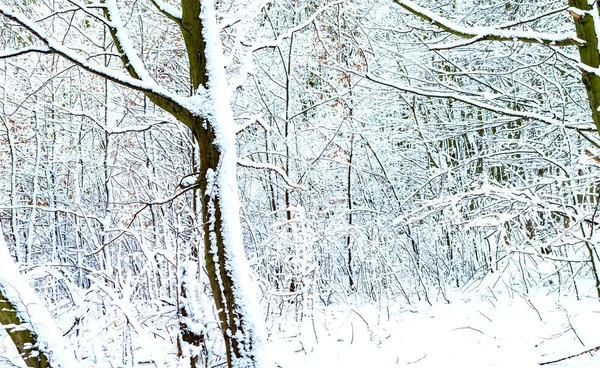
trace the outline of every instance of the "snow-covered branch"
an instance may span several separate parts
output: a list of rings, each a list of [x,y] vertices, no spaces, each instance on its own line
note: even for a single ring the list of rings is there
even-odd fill
[[[284,171],[280,168],[274,165],[264,163],[260,163],[248,160],[238,159],[238,164],[241,166],[259,169],[264,169],[273,171],[280,175],[281,177],[289,187],[297,189],[306,190],[307,188],[299,184],[293,182]]]
[[[182,12],[177,8],[161,0],[151,0],[154,6],[165,16],[178,24],[181,24]]]
[[[362,73],[347,69],[342,69],[347,72],[364,77],[366,79],[381,85],[387,86],[405,92],[421,96],[457,100],[475,107],[513,117],[532,119],[545,124],[564,127],[570,129],[574,129],[578,131],[596,131],[593,127],[586,128],[576,124],[565,124],[563,121],[540,114],[532,112],[515,110],[508,108],[491,104],[475,98],[469,97],[456,92],[450,92],[433,89],[426,89],[393,83],[371,73]],[[482,94],[481,98],[486,98]]]
[[[118,50],[122,55],[123,63],[130,73],[130,75],[151,85],[156,84],[146,69],[142,61],[137,54],[131,43],[131,41],[127,31],[120,17],[120,12],[115,0],[106,0],[106,14],[111,25],[110,30]]]
[[[454,35],[468,39],[463,43],[459,42],[450,44],[436,45],[429,46],[433,50],[439,50],[457,47],[480,41],[492,40],[497,41],[518,41],[526,43],[537,43],[546,45],[561,46],[582,45],[586,42],[580,39],[573,34],[559,34],[538,32],[534,31],[506,30],[507,25],[496,27],[465,27],[439,15],[417,4],[410,0],[394,0],[394,2],[415,15],[429,22]]]
[[[338,0],[329,3],[321,7],[315,11],[312,15],[302,22],[294,27],[279,35],[275,40],[254,45],[253,44],[250,51],[257,51],[261,49],[268,48],[278,47],[282,41],[289,38],[296,32],[305,28],[313,23],[318,16],[333,6],[340,5],[348,0]]]
[[[256,115],[248,116],[242,116],[238,118],[242,118],[246,120],[246,122],[237,126],[237,130],[236,133],[239,133],[243,131],[247,128],[255,123],[259,123],[266,131],[270,130],[270,128],[264,120],[261,113]]]
[[[0,6],[0,14],[9,19],[13,20],[27,30],[44,44],[46,48],[38,47],[38,52],[53,53],[57,54],[72,62],[83,69],[126,87],[154,95],[168,102],[173,109],[181,110],[186,103],[186,101],[160,86],[149,77],[146,71],[142,72],[138,62],[135,66],[140,72],[140,76],[143,80],[138,79],[130,76],[124,75],[106,67],[90,63],[87,59],[81,56],[61,43],[54,40],[47,35],[43,29],[42,29],[26,16],[5,6]],[[130,54],[134,52],[126,44],[126,49]],[[137,60],[137,56],[131,60]]]

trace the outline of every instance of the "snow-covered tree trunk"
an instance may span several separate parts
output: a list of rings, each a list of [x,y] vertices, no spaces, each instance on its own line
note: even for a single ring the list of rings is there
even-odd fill
[[[105,19],[102,23],[108,30],[128,75],[91,63],[49,35],[24,15],[0,5],[0,14],[18,23],[40,40],[44,46],[13,52],[4,52],[0,57],[6,58],[26,52],[57,53],[82,68],[108,80],[142,92],[155,104],[184,124],[191,130],[198,144],[200,156],[200,174],[198,179],[201,195],[204,237],[205,262],[225,342],[228,367],[255,367],[267,365],[263,352],[262,320],[252,286],[247,281],[250,275],[250,269],[244,251],[239,214],[239,203],[236,172],[237,160],[235,141],[236,129],[231,108],[228,83],[224,68],[225,65],[213,2],[206,0],[181,0],[180,9],[160,0],[151,1],[159,11],[178,25],[183,37],[189,63],[189,79],[192,89],[191,97],[177,95],[155,81],[147,70],[127,32],[117,0],[105,0],[100,4]],[[182,339],[193,346],[203,339],[191,330],[181,331]],[[191,365],[195,362],[192,356]]]
[[[246,282],[250,272],[245,255],[242,241],[236,171],[237,161],[235,142],[235,128],[219,35],[212,2],[204,0],[201,7],[197,0],[183,0],[182,5],[182,29],[190,62],[190,75],[196,95],[196,107],[203,113],[195,115],[188,123],[199,145],[200,161],[200,173],[199,180],[201,196],[204,233],[205,265],[207,270],[224,337],[229,367],[251,367],[263,365],[261,326],[261,318],[252,292],[254,288]]]
[[[0,322],[8,333],[27,366],[34,368],[45,368],[51,366],[57,368],[74,368],[79,366],[73,351],[69,351],[68,346],[60,331],[54,323],[52,317],[27,281],[20,273],[17,266],[13,261],[5,241],[1,227],[0,229]]]
[[[598,5],[596,1],[592,3],[587,0],[569,0],[569,4],[572,8],[570,12],[574,20],[577,37],[586,42],[578,46],[580,58],[582,65],[582,81],[586,89],[592,117],[598,131],[600,132],[600,113],[598,109],[600,108],[600,76],[597,71],[600,66],[600,58],[599,41],[597,31],[600,27],[600,15]]]
[[[32,330],[20,327],[25,323],[20,317],[16,306],[2,293],[3,285],[0,285],[0,322],[5,328],[26,365],[29,367],[43,368],[48,366],[48,360],[44,352],[40,352],[38,346],[38,337]]]
[[[155,2],[161,11],[180,26],[189,60],[189,75],[194,94],[191,99],[191,105],[182,110],[173,111],[172,105],[150,93],[146,93],[152,101],[173,115],[191,129],[198,145],[200,160],[199,184],[201,196],[204,237],[205,263],[225,342],[228,367],[256,367],[265,365],[262,353],[262,321],[251,285],[245,281],[250,273],[242,242],[236,172],[237,160],[235,142],[236,133],[224,65],[223,54],[212,1],[182,0],[180,18],[178,12],[165,6],[162,2]],[[133,78],[141,77],[127,54],[119,28],[113,28],[111,32],[116,44],[124,56],[122,60]],[[186,343],[197,346],[203,339],[186,325],[181,333],[182,338]],[[109,20],[116,18],[116,4],[107,8],[106,15]],[[192,357],[192,366],[196,360]]]

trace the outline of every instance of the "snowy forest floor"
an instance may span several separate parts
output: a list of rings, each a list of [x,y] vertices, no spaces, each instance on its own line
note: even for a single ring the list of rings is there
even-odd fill
[[[432,302],[432,306],[425,302],[410,306],[404,303],[370,304],[349,301],[315,309],[312,318],[304,318],[303,323],[290,318],[275,319],[268,327],[270,331],[269,351],[277,366],[282,368],[355,367],[438,367],[442,366],[483,368],[487,367],[526,368],[580,353],[600,345],[600,337],[597,332],[600,325],[600,303],[593,297],[578,299],[574,295],[558,292],[547,286],[525,295],[498,288],[480,288],[476,291],[453,291],[446,294],[451,303]],[[546,366],[550,367],[597,367],[600,363],[600,356],[588,353]],[[0,368],[16,367],[9,361],[16,362],[10,342],[5,335],[0,341]],[[587,292],[593,288],[583,288],[579,287]]]
[[[300,325],[280,325],[280,331],[272,335],[274,359],[280,367],[392,367],[396,366],[419,367],[493,367],[518,368],[539,367],[539,363],[547,362],[577,354],[600,345],[597,328],[600,324],[600,304],[596,299],[578,300],[573,296],[565,297],[543,290],[530,296],[514,295],[490,290],[488,293],[454,292],[449,297],[451,304],[434,303],[432,307],[425,303],[411,307],[392,306],[328,307],[315,312],[314,322]],[[599,367],[600,358],[589,353],[546,366],[553,367]]]

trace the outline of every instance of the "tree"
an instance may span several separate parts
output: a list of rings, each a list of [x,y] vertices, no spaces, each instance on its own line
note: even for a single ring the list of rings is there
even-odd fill
[[[6,6],[0,7],[0,14],[27,30],[28,36],[38,40],[20,49],[3,51],[1,58],[8,58],[30,53],[56,54],[87,71],[116,84],[141,92],[151,101],[189,128],[197,142],[200,159],[197,185],[199,189],[202,212],[204,260],[221,325],[229,367],[250,367],[265,364],[261,320],[251,286],[246,281],[249,271],[243,248],[238,210],[239,202],[237,192],[235,138],[238,129],[234,123],[230,103],[230,93],[224,69],[223,56],[213,3],[209,1],[182,0],[179,9],[159,0],[152,2],[162,13],[179,27],[187,55],[189,88],[191,92],[188,96],[180,96],[158,83],[141,60],[122,18],[122,11],[115,0],[109,0],[92,6],[72,1],[74,6],[51,12],[45,20],[60,16],[61,12],[84,13],[86,22],[93,21],[110,35],[126,74],[114,70],[78,53],[56,39],[50,29],[45,29],[25,15]],[[188,325],[182,325],[181,337],[187,344],[198,345],[201,339]],[[192,367],[197,359],[192,357]]]

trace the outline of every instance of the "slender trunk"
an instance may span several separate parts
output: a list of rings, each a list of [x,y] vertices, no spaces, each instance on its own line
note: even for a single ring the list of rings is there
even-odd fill
[[[291,146],[290,137],[290,110],[291,90],[292,54],[294,37],[293,33],[290,37],[290,41],[286,73],[285,117],[285,132],[284,130],[285,138],[285,172],[288,177],[290,177],[290,144]],[[286,215],[287,221],[291,221],[290,198],[290,191],[286,185],[285,192]]]
[[[349,161],[347,176],[347,194],[348,216],[348,223],[351,230],[353,224],[352,203],[352,181],[351,183],[352,175],[353,146],[354,136],[352,136],[350,140],[350,149],[348,163]],[[353,277],[352,259],[351,238],[350,231],[347,236],[347,245],[346,243],[348,262],[347,260],[349,288],[354,291],[355,285]]]
[[[35,159],[33,177],[33,191],[31,197],[31,209],[26,242],[26,252],[25,259],[27,263],[31,263],[33,260],[33,243],[35,231],[36,213],[36,208],[38,200],[39,184],[39,165],[41,146],[40,148],[39,125],[36,112],[34,112],[35,128],[35,142],[36,146],[35,155]]]
[[[7,116],[6,107],[8,103],[6,91],[8,84],[8,75],[6,65],[3,71],[4,77],[3,99],[2,108],[2,116],[1,120],[6,131],[11,163],[11,187],[10,191],[11,205],[11,228],[15,243],[15,254],[18,261],[23,261],[23,257],[19,250],[21,242],[18,221],[18,212],[17,210],[18,200],[16,179],[17,163],[16,153],[15,149],[13,136],[10,125],[11,121],[3,118]]]

